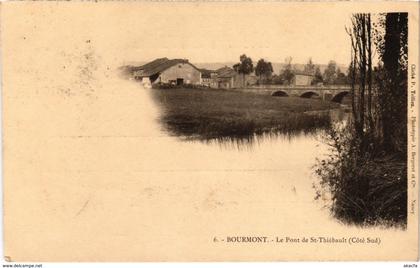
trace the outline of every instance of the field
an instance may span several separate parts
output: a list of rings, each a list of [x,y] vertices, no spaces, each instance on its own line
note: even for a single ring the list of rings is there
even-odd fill
[[[203,139],[226,138],[245,138],[257,134],[269,133],[282,134],[291,134],[299,132],[310,132],[329,125],[330,119],[328,113],[306,113],[312,111],[323,111],[339,107],[338,104],[315,99],[307,99],[295,97],[277,97],[225,90],[213,89],[191,89],[177,88],[175,89],[153,89],[153,97],[162,109],[162,122],[168,131],[175,135]]]

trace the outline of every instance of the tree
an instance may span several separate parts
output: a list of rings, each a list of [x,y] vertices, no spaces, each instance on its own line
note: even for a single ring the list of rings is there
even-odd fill
[[[312,59],[313,58],[309,58],[308,62],[304,67],[304,71],[308,73],[314,73],[316,68],[317,67],[313,64]]]
[[[294,72],[293,74],[291,62],[292,62],[292,57],[287,57],[285,60],[285,65],[280,75],[281,79],[282,80],[284,84],[290,85],[292,83],[294,76]]]
[[[379,28],[386,31],[384,35],[378,35],[375,42],[378,53],[381,60],[381,64],[375,73],[376,81],[378,85],[378,96],[380,111],[380,117],[383,142],[383,148],[390,151],[402,153],[404,156],[406,152],[407,136],[406,126],[407,120],[407,74],[408,56],[407,51],[408,47],[407,40],[407,26],[408,13],[386,13],[379,22]]]
[[[272,84],[280,85],[283,84],[283,81],[280,75],[273,75],[271,80]]]
[[[254,69],[252,59],[244,54],[240,56],[240,62],[234,65],[233,67],[236,72],[243,75],[243,86],[245,86],[245,75],[250,74]]]
[[[332,194],[332,210],[334,214],[345,221],[353,222],[361,224],[376,224],[383,221],[406,225],[407,219],[407,101],[407,13],[394,13],[378,14],[379,18],[377,26],[371,23],[371,15],[360,13],[351,15],[351,27],[346,29],[351,41],[351,62],[348,74],[351,85],[352,117],[344,128],[330,129],[330,138],[334,147],[330,156],[330,160],[322,161],[321,167],[317,172],[321,177],[323,183]],[[372,44],[374,40],[378,54],[378,65],[372,68]],[[337,81],[342,76],[340,71],[336,69]]]
[[[337,77],[336,71],[337,65],[335,61],[329,61],[328,65],[324,72],[323,79],[324,83],[329,84],[334,84],[335,81]]]
[[[255,73],[258,77],[259,75],[259,83],[262,83],[262,77],[264,77],[266,81],[272,75],[273,69],[271,62],[267,62],[263,59],[260,59],[257,64],[256,68],[255,69]]]
[[[313,85],[317,85],[318,83],[322,83],[323,81],[323,77],[320,70],[319,66],[317,66],[316,65],[315,70],[314,78],[311,83]]]
[[[337,68],[336,73],[336,78],[334,82],[334,84],[339,85],[343,85],[347,84],[347,76],[342,72],[341,72],[340,68]]]
[[[370,14],[363,14],[361,13],[352,15],[352,25],[351,29],[346,29],[351,39],[351,66],[349,72],[351,76],[352,108],[356,138],[360,141],[360,151],[365,153],[368,149],[365,147],[369,144],[374,144],[373,142],[377,136],[375,130],[372,105],[372,52],[371,43],[372,35]]]

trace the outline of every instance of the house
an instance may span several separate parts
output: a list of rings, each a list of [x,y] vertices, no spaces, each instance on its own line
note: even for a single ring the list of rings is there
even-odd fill
[[[192,64],[186,59],[176,59],[160,58],[141,66],[133,68],[133,77],[137,80],[141,80],[144,85],[146,86],[158,83],[178,85],[188,84],[195,85],[201,85],[201,73],[199,69]]]
[[[223,88],[227,89],[234,88],[240,88],[245,86],[245,87],[254,85],[257,83],[258,79],[253,73],[245,75],[241,74],[240,74],[233,69],[229,67],[225,66],[217,70],[217,80],[218,88]]]
[[[252,73],[248,75],[245,75],[245,86],[250,86],[255,85],[257,84],[259,80],[257,76],[253,73]]]
[[[154,84],[167,84],[180,86],[184,84],[195,85],[200,85],[212,88],[223,88],[227,89],[253,85],[257,83],[257,77],[253,74],[243,76],[231,68],[226,66],[216,70],[199,69],[195,66],[185,59],[170,59],[166,58],[159,58],[141,66],[136,67],[130,66],[130,71],[133,78],[142,82],[145,87],[150,87]]]
[[[217,75],[217,87],[219,88],[228,89],[237,87],[238,83],[238,74],[236,71],[229,67],[225,66],[225,67],[220,68],[216,71]]]
[[[314,78],[314,73],[296,70],[294,72],[293,85],[298,86],[310,86]]]
[[[212,88],[218,88],[217,76],[217,72],[212,70],[202,69],[200,69],[201,73],[201,84],[204,86]]]

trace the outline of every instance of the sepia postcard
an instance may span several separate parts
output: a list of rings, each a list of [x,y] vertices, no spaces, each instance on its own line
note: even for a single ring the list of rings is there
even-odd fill
[[[9,1],[0,4],[2,89],[3,211],[4,262],[136,262],[305,261],[418,261],[418,216],[419,2],[358,2],[184,1]]]

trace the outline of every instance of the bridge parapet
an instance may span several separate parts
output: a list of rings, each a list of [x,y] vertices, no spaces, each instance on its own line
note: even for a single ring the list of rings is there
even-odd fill
[[[344,85],[317,86],[295,86],[273,85],[263,85],[259,86],[252,86],[252,87],[236,89],[236,90],[244,92],[250,92],[258,94],[270,95],[275,96],[291,96],[309,98],[314,98],[312,97],[320,98],[324,100],[329,100],[341,102],[344,96],[345,96],[351,92],[350,86]]]
[[[319,86],[315,85],[311,86],[305,86],[285,85],[254,85],[247,88],[252,89],[260,89],[264,90],[268,89],[273,90],[271,89],[286,90],[314,90],[350,90],[350,86],[348,85],[327,85]]]

